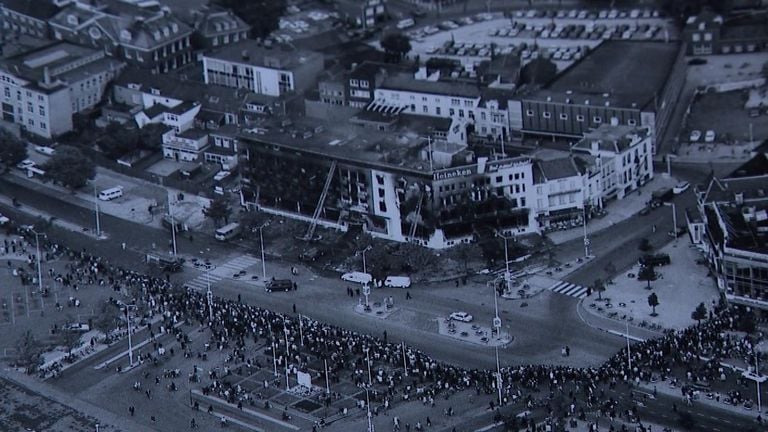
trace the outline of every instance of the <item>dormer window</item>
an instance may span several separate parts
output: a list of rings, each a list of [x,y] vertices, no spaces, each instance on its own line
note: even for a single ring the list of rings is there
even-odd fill
[[[165,26],[162,31],[163,31],[164,36],[168,37],[170,35],[170,31],[169,27]]]
[[[179,30],[178,24],[176,23],[172,23],[171,26],[171,30],[173,33],[177,33]]]
[[[127,30],[122,30],[120,33],[120,39],[124,41],[130,41],[132,38],[131,32]]]
[[[161,34],[159,30],[155,30],[153,33],[153,37],[155,41],[159,41],[161,37]]]
[[[159,95],[161,94],[159,89],[153,88],[151,88],[150,91],[152,95]]]

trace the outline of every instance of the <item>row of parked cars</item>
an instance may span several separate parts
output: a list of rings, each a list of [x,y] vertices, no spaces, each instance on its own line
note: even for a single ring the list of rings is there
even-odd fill
[[[495,29],[489,32],[490,36],[503,37],[532,37],[548,39],[588,39],[592,40],[623,39],[651,39],[657,35],[660,30],[660,26],[647,24],[626,24],[610,25],[596,24],[592,22],[585,25],[577,24],[557,24],[553,23],[543,24],[523,23],[516,20],[511,27]]]
[[[703,141],[709,143],[714,142],[716,138],[716,134],[714,130],[707,130],[703,136]],[[692,130],[689,137],[689,142],[699,142],[702,138],[702,132],[699,130]]]
[[[530,10],[518,10],[512,15],[517,18],[550,18],[595,20],[596,19],[625,19],[656,18],[660,17],[659,11],[650,9],[635,9],[631,10],[607,9],[598,10],[576,9],[567,10],[563,9],[555,10],[551,9],[547,10],[532,9]]]
[[[425,36],[429,36],[440,32],[453,30],[465,25],[469,25],[478,22],[487,21],[493,19],[495,15],[488,13],[478,13],[478,14],[457,19],[451,20],[445,20],[435,25],[431,25],[411,30],[405,33],[410,39],[420,43]]]

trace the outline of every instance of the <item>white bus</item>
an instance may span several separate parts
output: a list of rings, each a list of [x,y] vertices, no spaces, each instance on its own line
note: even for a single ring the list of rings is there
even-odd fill
[[[231,239],[237,236],[240,232],[240,225],[237,223],[232,223],[220,228],[215,231],[215,238],[220,241],[226,241]]]
[[[110,201],[117,198],[123,196],[123,186],[118,186],[108,189],[104,190],[99,193],[98,198],[103,201]]]

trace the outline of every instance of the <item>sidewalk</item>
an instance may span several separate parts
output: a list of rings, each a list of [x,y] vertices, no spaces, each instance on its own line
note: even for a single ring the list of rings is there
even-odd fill
[[[143,432],[152,432],[154,431],[130,420],[126,417],[105,410],[70,394],[65,393],[30,376],[18,372],[14,370],[4,368],[0,370],[0,376],[20,386],[25,388],[32,393],[51,400],[59,404],[66,406],[83,414],[98,419],[101,431],[120,431]]]
[[[666,187],[672,187],[678,183],[678,180],[673,177],[669,177],[662,173],[655,173],[653,179],[642,187],[628,194],[622,199],[609,202],[605,207],[607,214],[603,217],[590,219],[587,225],[587,231],[589,235],[607,228],[633,216],[646,207],[651,198],[653,192]],[[561,231],[553,231],[546,234],[549,239],[555,244],[558,245],[584,236],[583,226]]]
[[[706,266],[697,265],[695,260],[700,259],[700,253],[688,240],[687,236],[677,239],[660,250],[654,252],[668,253],[671,259],[671,264],[654,268],[660,278],[650,283],[651,289],[646,289],[648,282],[636,280],[640,269],[638,264],[616,276],[612,285],[607,285],[602,297],[611,301],[598,301],[598,293],[593,293],[583,301],[584,308],[588,313],[613,320],[623,327],[627,321],[633,326],[643,326],[643,322],[657,325],[664,329],[684,329],[696,323],[690,315],[698,305],[703,302],[709,311],[713,303],[717,301],[719,294],[714,282],[707,276],[708,272]],[[651,308],[648,304],[648,296],[655,292],[659,301],[656,311],[659,316],[650,316]]]

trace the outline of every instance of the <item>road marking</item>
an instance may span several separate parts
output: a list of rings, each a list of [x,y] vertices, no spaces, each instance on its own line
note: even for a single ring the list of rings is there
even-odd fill
[[[586,293],[588,288],[578,285],[574,284],[564,281],[559,281],[548,289],[556,293],[580,299],[586,297]]]

